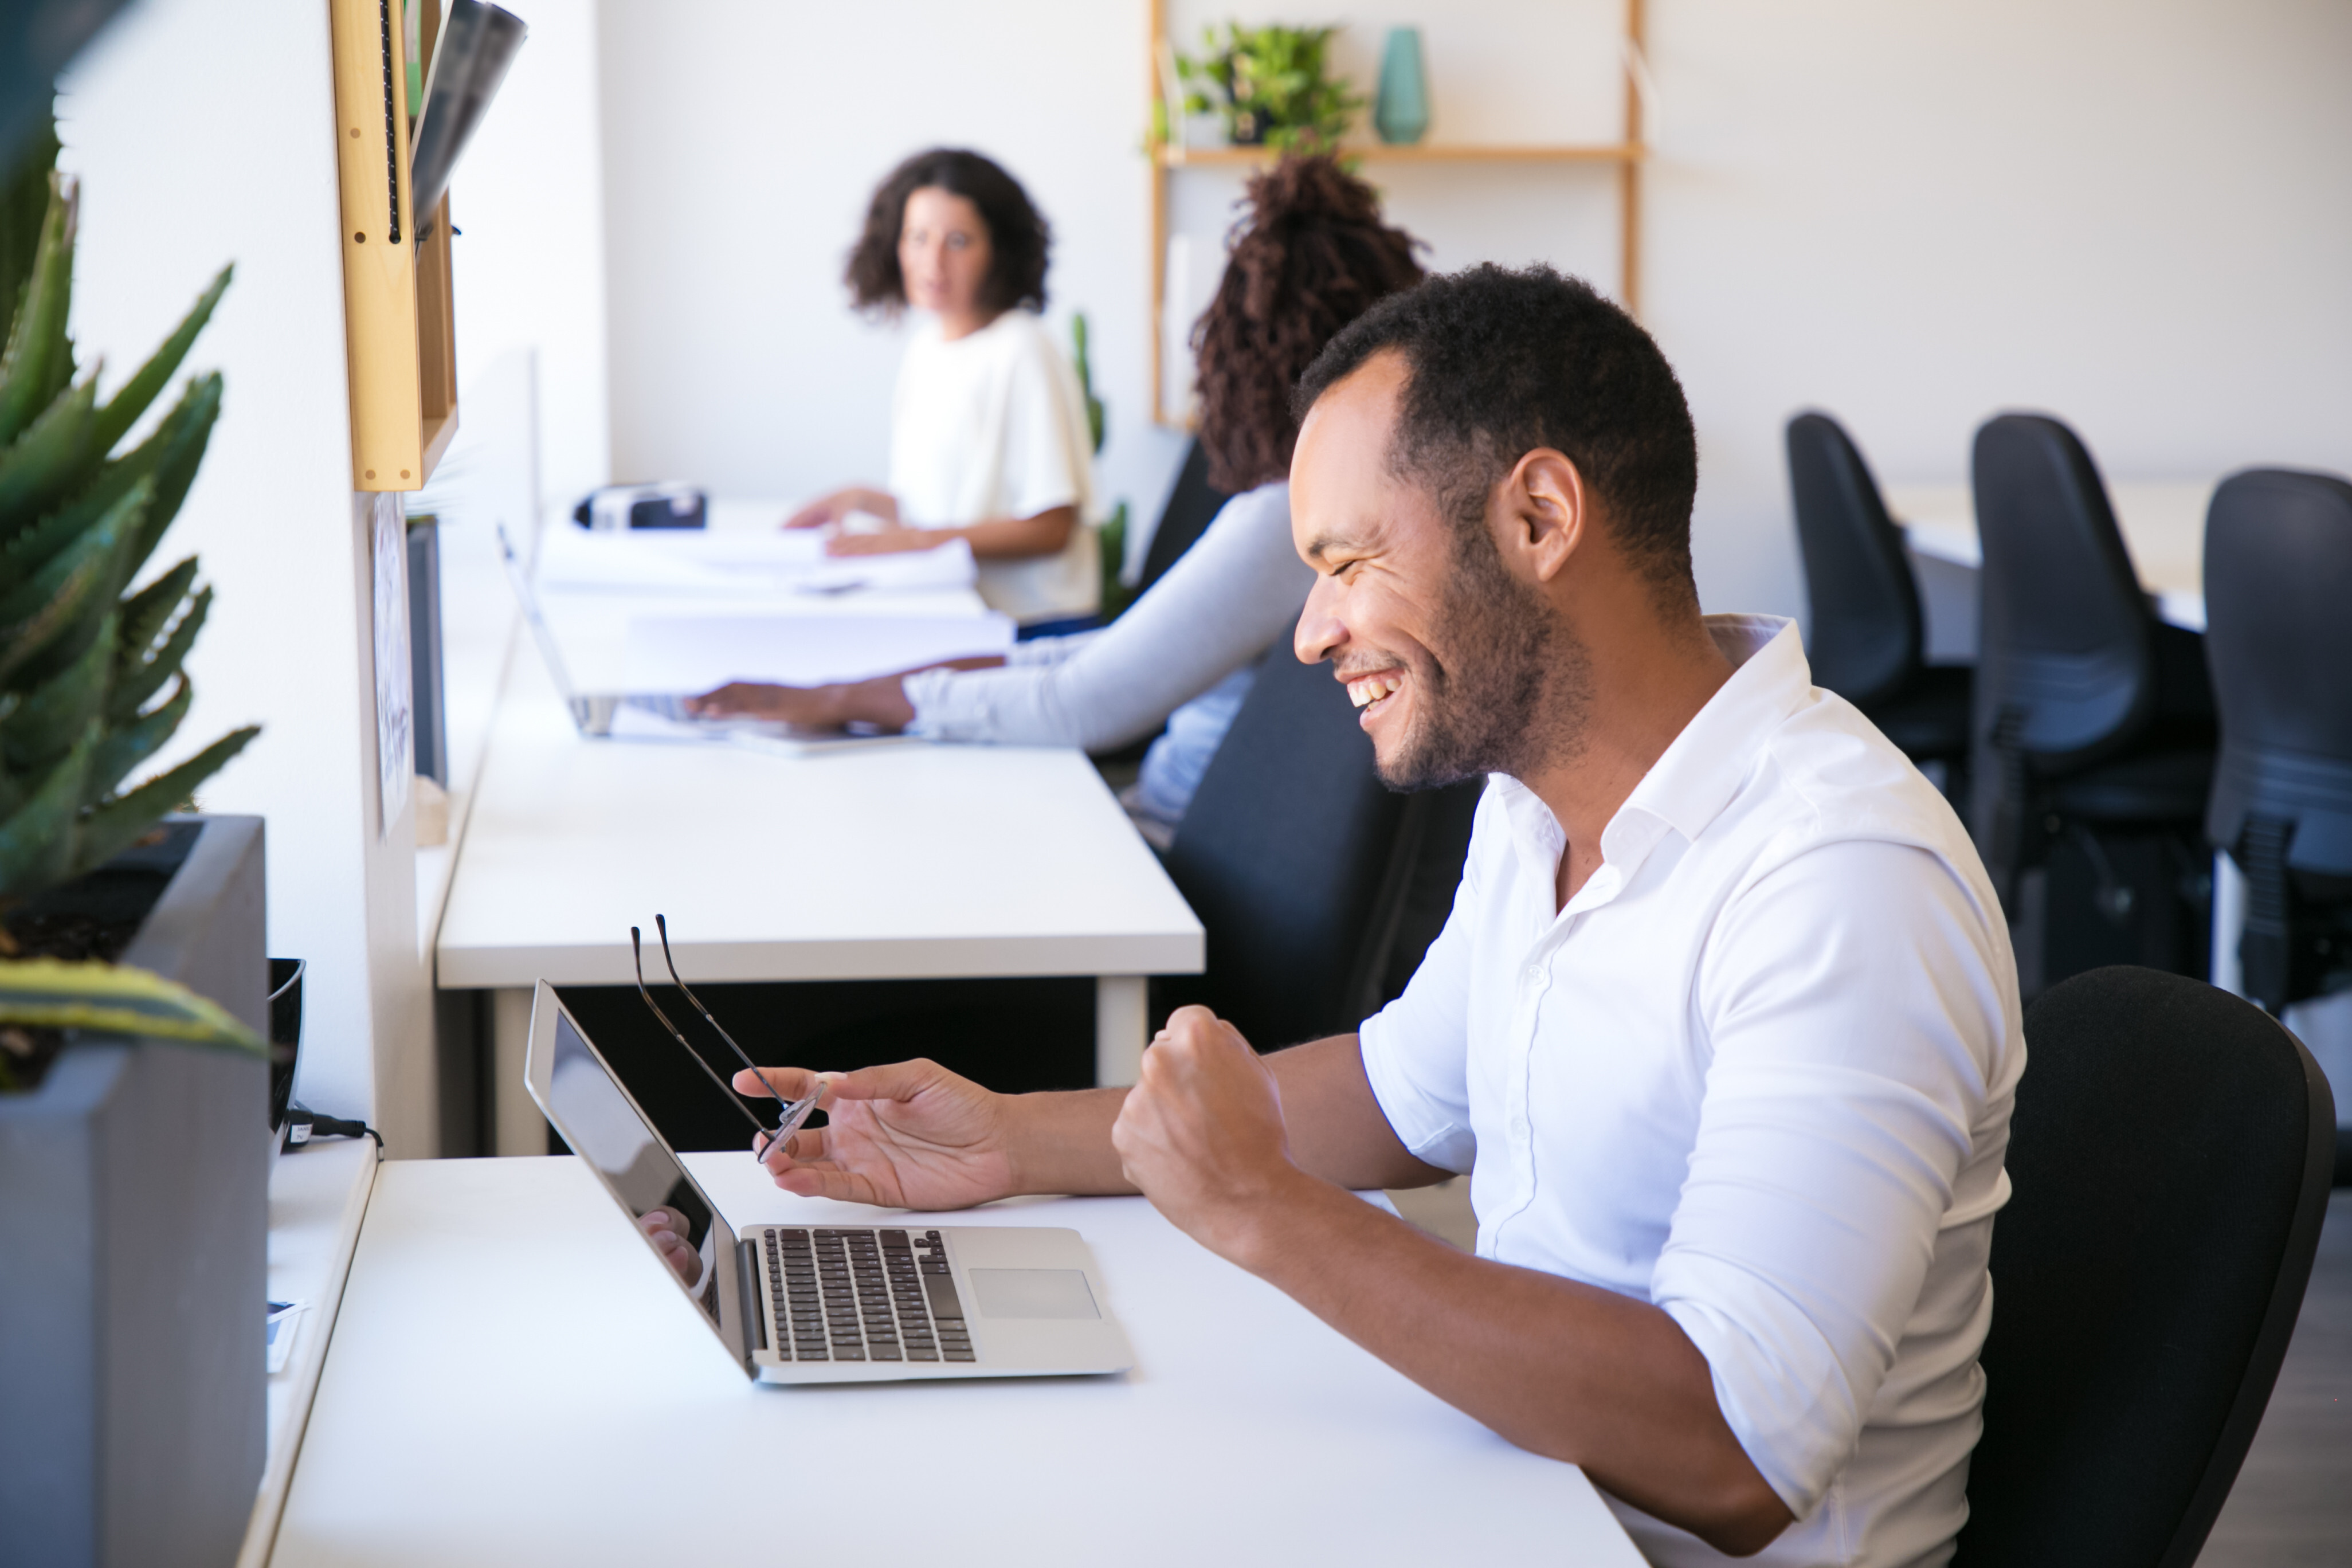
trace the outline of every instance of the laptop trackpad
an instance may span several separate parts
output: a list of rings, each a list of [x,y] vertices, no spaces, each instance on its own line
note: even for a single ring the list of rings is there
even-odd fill
[[[1048,1268],[968,1268],[968,1273],[976,1290],[981,1316],[992,1319],[1098,1320],[1100,1315],[1082,1270]]]

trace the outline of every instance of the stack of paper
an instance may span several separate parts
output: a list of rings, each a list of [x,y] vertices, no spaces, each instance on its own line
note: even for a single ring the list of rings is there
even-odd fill
[[[992,613],[976,616],[937,617],[893,616],[638,617],[629,623],[625,657],[625,691],[635,694],[692,695],[739,680],[803,687],[858,680],[968,657],[1005,654],[1016,640],[1013,622]]]
[[[824,554],[825,535],[817,530],[715,531],[690,530],[596,533],[567,525],[549,528],[541,543],[537,577],[542,588],[571,592],[702,594],[740,597],[767,594],[837,594],[863,589],[899,592],[971,587],[977,577],[969,543],[958,538],[929,550],[883,555],[833,557]]]

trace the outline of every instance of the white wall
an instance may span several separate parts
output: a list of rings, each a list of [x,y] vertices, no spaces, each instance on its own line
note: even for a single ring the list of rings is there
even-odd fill
[[[530,33],[452,182],[451,209],[458,233],[453,255],[462,429],[467,423],[462,391],[471,377],[518,351],[530,351],[537,363],[539,487],[550,500],[573,499],[611,478],[596,8],[592,0],[535,0],[522,8]]]
[[[1659,91],[1643,244],[1645,318],[1683,374],[1701,430],[1697,567],[1709,606],[1797,612],[1802,602],[1779,443],[1786,416],[1811,404],[1839,413],[1889,481],[1960,479],[1973,427],[1999,408],[2038,405],[2068,417],[2117,477],[2171,477],[2274,460],[2352,470],[2352,9],[2326,0],[1919,0],[1898,7],[1864,0],[1650,0],[1651,49]],[[848,315],[837,278],[869,184],[902,153],[933,141],[962,141],[1002,156],[1056,222],[1055,308],[1090,310],[1114,431],[1107,488],[1155,510],[1177,443],[1138,428],[1146,405],[1143,4],[1117,0],[892,5],[887,53],[876,51],[877,8],[604,0],[603,57],[615,477],[677,477],[783,495],[881,472],[894,339]],[[1369,87],[1385,26],[1417,21],[1427,34],[1436,140],[1614,139],[1621,122],[1612,0],[1454,0],[1445,7],[1368,0],[1346,10],[1341,64]],[[1372,168],[1396,219],[1431,241],[1433,265],[1544,258],[1616,289],[1614,187],[1594,169]],[[1199,247],[1215,247],[1240,182],[1196,172],[1178,177],[1176,219]],[[1295,5],[1180,0],[1170,8],[1183,47],[1209,17],[1299,18]]]
[[[1802,601],[1779,440],[1787,414],[1817,404],[1843,418],[1886,481],[1961,482],[1974,427],[2000,409],[2038,406],[2069,420],[2114,478],[2206,476],[2257,462],[2352,468],[2352,8],[2326,0],[1936,0],[1896,7],[1844,0],[1763,7],[1733,0],[1660,0],[1650,8],[1661,104],[1648,239],[1647,318],[1685,379],[1699,425],[1704,464],[1696,533],[1703,589],[1711,605],[1792,610]]]
[[[74,326],[85,361],[103,354],[110,390],[143,361],[224,261],[236,260],[237,276],[187,366],[225,373],[225,405],[202,470],[156,560],[160,567],[198,552],[216,598],[187,667],[196,691],[192,713],[162,762],[175,761],[239,723],[260,722],[264,733],[199,794],[205,809],[267,817],[270,952],[307,958],[305,1045],[297,1094],[318,1110],[376,1121],[397,1152],[431,1152],[425,976],[415,956],[411,825],[405,815],[378,839],[366,535],[351,485],[338,205],[326,8],[313,0],[276,0],[241,11],[235,27],[203,0],[149,0],[121,16],[80,58],[62,86],[63,164],[84,177]]]

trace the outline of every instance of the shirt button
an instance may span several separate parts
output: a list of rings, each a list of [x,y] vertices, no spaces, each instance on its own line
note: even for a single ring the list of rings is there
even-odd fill
[[[1543,966],[1539,964],[1530,964],[1526,971],[1525,977],[1529,984],[1540,984],[1546,976]]]

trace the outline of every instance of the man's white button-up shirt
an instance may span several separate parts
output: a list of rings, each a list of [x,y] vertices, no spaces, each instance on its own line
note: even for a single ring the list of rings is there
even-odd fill
[[[2015,1086],[2025,1064],[2014,968],[2002,915],[1965,831],[1937,791],[1848,702],[1813,687],[1794,625],[1773,617],[1709,616],[1707,627],[1738,668],[1643,778],[1601,834],[1602,864],[1563,908],[1556,903],[1563,831],[1538,796],[1502,774],[1485,792],[1451,919],[1404,994],[1362,1026],[1362,1058],[1381,1109],[1408,1148],[1429,1163],[1471,1173],[1481,1255],[1615,1289],[1668,1311],[1708,1361],[1721,1410],[1749,1457],[1799,1521],[1754,1563],[1883,1565],[1944,1563],[1965,1514],[1967,1459],[1979,1432],[1983,1381],[1976,1361],[1992,1310],[1987,1262]],[[1612,1501],[1646,1555],[1663,1565],[1725,1562],[1696,1539]]]

